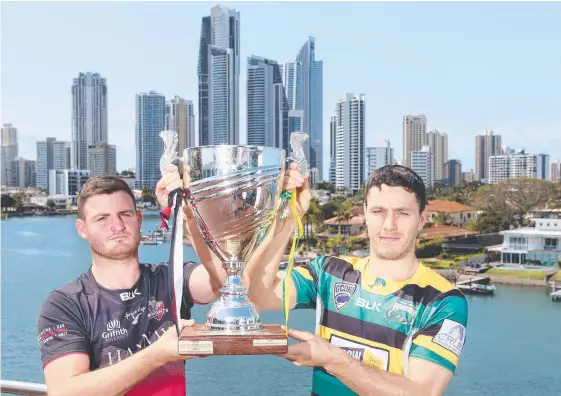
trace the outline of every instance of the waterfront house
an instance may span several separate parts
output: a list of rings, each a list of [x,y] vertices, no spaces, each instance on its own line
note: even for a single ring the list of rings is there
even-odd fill
[[[431,221],[440,213],[449,215],[452,221],[452,225],[459,227],[465,227],[469,222],[477,220],[478,211],[475,209],[466,205],[454,201],[444,200],[429,200],[427,206],[428,220]]]
[[[503,244],[493,249],[501,252],[501,263],[528,264],[535,264],[548,266],[552,266],[561,260],[561,214],[551,214],[551,213],[530,219],[534,226],[518,228],[499,232],[504,236]]]
[[[316,235],[319,238],[327,238],[334,237],[340,235],[347,237],[350,236],[355,236],[361,233],[363,228],[365,227],[365,220],[363,215],[357,215],[353,216],[350,213],[351,218],[334,217],[323,222],[325,227],[325,231],[321,233]]]
[[[480,234],[476,231],[472,231],[460,227],[444,225],[436,225],[438,226],[428,227],[421,230],[418,235],[418,239],[422,242],[425,242],[433,240],[436,238],[440,238],[444,241],[452,241],[461,239],[473,235]]]

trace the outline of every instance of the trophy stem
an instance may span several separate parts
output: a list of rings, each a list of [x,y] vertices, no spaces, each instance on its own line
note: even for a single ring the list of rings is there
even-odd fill
[[[228,261],[223,263],[223,267],[228,275],[225,283],[221,289],[219,299],[212,306],[207,315],[207,319],[206,324],[209,329],[222,330],[233,332],[240,332],[247,331],[260,330],[264,327],[261,322],[260,315],[254,304],[250,302],[247,296],[247,291],[241,279],[241,273],[246,263],[237,261]]]

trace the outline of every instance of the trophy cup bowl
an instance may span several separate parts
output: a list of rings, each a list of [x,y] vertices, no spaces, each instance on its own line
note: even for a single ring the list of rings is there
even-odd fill
[[[186,192],[185,202],[192,214],[198,229],[207,245],[222,261],[228,278],[220,291],[219,298],[211,307],[207,315],[205,324],[184,329],[180,338],[180,353],[196,355],[221,354],[246,354],[287,353],[287,338],[279,325],[262,325],[258,308],[247,298],[247,292],[241,278],[241,273],[251,256],[269,232],[279,211],[281,192],[285,169],[285,151],[274,147],[233,145],[217,145],[196,147],[184,149],[181,161],[189,170],[190,184]]]

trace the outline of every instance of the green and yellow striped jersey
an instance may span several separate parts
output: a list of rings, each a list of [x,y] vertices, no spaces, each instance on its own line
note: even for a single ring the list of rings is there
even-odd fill
[[[331,343],[345,350],[348,354],[370,366],[397,374],[407,374],[408,358],[415,357],[437,364],[454,373],[465,342],[468,308],[464,295],[448,281],[430,268],[420,264],[414,275],[407,280],[396,282],[370,278],[365,270],[369,258],[349,260],[328,256],[324,256],[294,267],[291,277],[296,289],[297,301],[294,309],[316,308],[316,333]],[[330,395],[345,396],[355,394],[340,381],[322,368],[314,368],[312,395],[326,396]]]

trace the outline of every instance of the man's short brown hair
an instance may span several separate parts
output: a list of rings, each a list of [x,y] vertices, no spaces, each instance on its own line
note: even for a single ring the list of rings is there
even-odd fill
[[[84,206],[88,199],[95,196],[105,194],[110,194],[122,191],[128,194],[132,200],[136,211],[136,201],[133,193],[127,183],[120,178],[112,176],[99,176],[90,179],[84,184],[79,193],[77,201],[78,207],[78,217],[83,220],[84,212]]]

